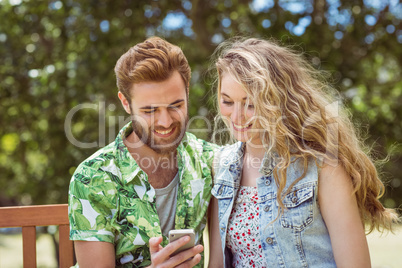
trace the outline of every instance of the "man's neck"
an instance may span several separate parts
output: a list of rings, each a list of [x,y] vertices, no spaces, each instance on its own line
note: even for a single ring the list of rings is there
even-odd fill
[[[133,131],[131,134],[124,139],[124,143],[133,158],[139,166],[148,176],[148,180],[152,187],[157,188],[163,188],[167,186],[174,178],[178,171],[177,162],[177,150],[175,150],[166,154],[162,154],[158,153],[148,146],[142,142]]]

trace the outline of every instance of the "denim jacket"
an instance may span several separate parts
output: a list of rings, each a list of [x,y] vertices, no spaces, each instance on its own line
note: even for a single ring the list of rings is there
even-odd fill
[[[275,165],[275,158],[266,154],[260,169],[260,173],[265,175],[257,179],[257,183],[260,226],[260,241],[265,259],[269,267],[298,267],[318,267],[322,268],[331,267],[336,267],[328,231],[321,215],[318,203],[318,170],[314,160],[309,162],[308,169],[304,178],[295,184],[285,197],[283,203],[286,208],[283,214],[278,218],[279,207],[276,199],[277,193],[277,187],[272,172]],[[238,142],[238,143],[224,147],[218,155],[217,163],[215,167],[215,182],[212,193],[218,199],[219,213],[219,226],[223,252],[228,251],[226,247],[226,233],[228,222],[240,183],[245,144]],[[287,170],[287,182],[284,192],[288,189],[291,183],[303,174],[303,164],[297,161],[290,164]],[[231,267],[230,262],[226,258],[225,267]]]

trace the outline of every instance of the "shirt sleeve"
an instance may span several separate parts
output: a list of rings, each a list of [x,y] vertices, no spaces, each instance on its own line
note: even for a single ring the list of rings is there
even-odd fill
[[[219,151],[221,147],[215,144],[211,143],[205,142],[204,147],[203,159],[211,170],[212,172],[215,167],[215,158]]]
[[[71,180],[69,190],[69,210],[70,232],[70,240],[94,241],[98,241],[114,243],[115,239],[114,230],[111,223],[116,208],[117,192],[113,183],[111,182],[106,173],[96,170],[82,163],[77,169]]]

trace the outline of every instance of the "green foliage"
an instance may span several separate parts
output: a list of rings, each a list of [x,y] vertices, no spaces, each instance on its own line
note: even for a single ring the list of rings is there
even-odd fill
[[[309,2],[304,1],[198,0],[173,0],[82,1],[66,0],[56,1],[0,0],[0,123],[0,204],[6,200],[24,204],[36,204],[66,202],[70,178],[78,164],[93,152],[113,140],[119,129],[128,119],[118,100],[113,69],[118,58],[131,46],[149,36],[158,35],[180,46],[188,57],[193,73],[190,94],[190,118],[200,115],[212,119],[214,115],[213,92],[205,75],[212,52],[218,43],[231,36],[240,35],[277,38],[286,44],[294,44],[318,68],[329,70],[344,102],[351,112],[356,123],[368,133],[366,143],[374,148],[374,157],[382,158],[389,154],[394,145],[400,145],[402,138],[402,89],[401,75],[402,55],[401,4],[385,1],[333,1],[317,0]],[[402,202],[402,178],[398,169],[402,163],[402,148],[398,146],[383,169],[383,177],[390,182],[383,202],[388,206],[399,206]],[[212,135],[209,131],[197,132],[197,129],[208,129],[208,122],[194,118],[190,127],[197,136],[207,139]],[[71,135],[80,142],[94,145],[83,148],[71,143]],[[174,29],[167,21],[171,18],[181,18],[181,23]],[[85,104],[84,108],[71,113],[77,106]],[[257,6],[262,1],[266,6]]]

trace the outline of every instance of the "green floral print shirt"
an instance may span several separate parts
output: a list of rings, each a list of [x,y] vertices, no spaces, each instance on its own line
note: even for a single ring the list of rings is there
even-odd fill
[[[70,240],[111,242],[115,245],[116,267],[145,267],[151,264],[148,241],[152,237],[163,236],[162,246],[167,246],[168,240],[162,234],[155,203],[155,191],[148,181],[146,173],[142,171],[130,154],[122,139],[132,133],[132,126],[130,122],[122,129],[114,142],[99,150],[78,166],[70,182],[69,201]],[[206,223],[206,213],[211,196],[212,180],[212,163],[217,146],[197,138],[191,133],[187,133],[177,149],[178,159],[179,186],[177,196],[177,203],[175,219],[175,229],[182,229],[193,228],[196,234],[196,243],[203,244],[202,233]],[[204,254],[197,267],[203,267]]]

